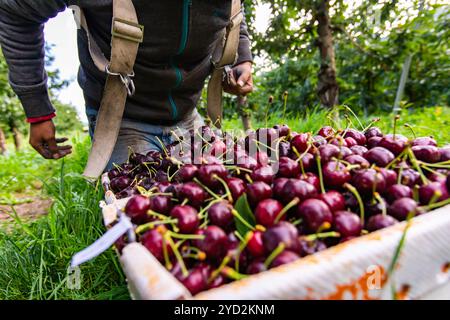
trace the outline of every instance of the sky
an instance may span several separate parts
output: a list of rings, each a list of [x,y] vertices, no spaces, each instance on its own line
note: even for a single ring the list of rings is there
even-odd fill
[[[55,58],[52,68],[59,69],[61,78],[67,80],[72,80],[71,84],[60,92],[59,98],[62,102],[71,104],[75,106],[82,121],[86,123],[86,118],[84,112],[84,101],[82,92],[76,80],[79,63],[77,51],[76,36],[77,29],[71,9],[59,14],[56,18],[52,19],[46,24],[45,31],[46,42],[53,45],[52,51]],[[264,32],[268,26],[270,11],[268,5],[261,5],[257,7],[255,28],[260,32]]]

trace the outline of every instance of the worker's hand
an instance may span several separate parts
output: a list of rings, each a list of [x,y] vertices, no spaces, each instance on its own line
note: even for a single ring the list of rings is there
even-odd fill
[[[224,91],[231,94],[245,96],[253,91],[252,66],[252,62],[243,62],[232,69],[229,77],[230,83],[225,80],[223,84]]]
[[[72,152],[72,146],[68,145],[60,145],[68,140],[67,138],[55,139],[55,127],[52,120],[48,120],[40,123],[35,123],[30,125],[30,135],[29,142],[32,147],[46,159],[59,159],[64,157]]]

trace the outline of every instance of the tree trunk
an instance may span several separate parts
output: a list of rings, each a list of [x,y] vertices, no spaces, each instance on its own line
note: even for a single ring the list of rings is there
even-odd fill
[[[321,65],[318,77],[318,95],[322,105],[331,108],[338,104],[339,94],[339,89],[336,78],[336,71],[335,54],[333,44],[333,38],[329,13],[329,0],[320,0],[317,7],[316,15],[316,19],[318,22],[318,45],[320,53]]]
[[[0,155],[2,155],[6,154],[7,150],[6,145],[6,138],[3,130],[0,127]]]
[[[19,151],[22,147],[23,141],[23,137],[18,128],[14,126],[12,128],[13,137],[16,150],[17,151]]]
[[[243,96],[238,96],[237,101],[238,112],[241,117],[243,125],[244,130],[246,131],[250,129],[251,129],[251,124],[250,115],[245,110],[246,105],[247,107],[247,98]]]

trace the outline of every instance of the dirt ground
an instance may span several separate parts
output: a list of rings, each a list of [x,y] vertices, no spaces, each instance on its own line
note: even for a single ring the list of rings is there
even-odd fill
[[[14,205],[11,207],[11,205],[0,205],[0,224],[5,223],[14,219],[10,216],[13,211],[13,208],[21,219],[26,220],[35,219],[43,215],[47,214],[52,203],[52,200],[48,199],[44,199],[37,197],[31,201],[26,203]]]

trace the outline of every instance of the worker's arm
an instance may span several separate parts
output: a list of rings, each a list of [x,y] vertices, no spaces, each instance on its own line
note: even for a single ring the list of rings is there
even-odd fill
[[[0,43],[7,63],[9,67],[9,79],[11,86],[20,99],[30,126],[30,144],[44,157],[50,159],[56,159],[66,156],[71,150],[71,146],[57,146],[62,140],[55,139],[55,128],[51,119],[55,116],[55,110],[49,98],[47,83],[47,75],[45,71],[44,24],[50,19],[66,8],[68,1],[56,0],[0,0]]]
[[[245,18],[241,24],[240,35],[240,41],[238,51],[238,58],[236,64],[233,68],[231,76],[230,83],[224,82],[224,90],[229,93],[237,95],[246,95],[253,91],[252,66],[253,57],[252,57],[250,41],[247,26]]]

